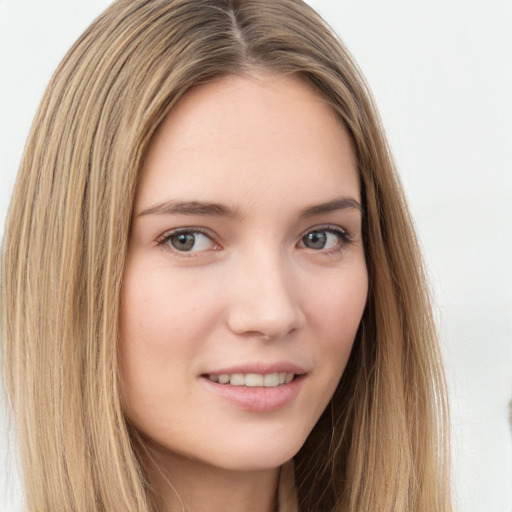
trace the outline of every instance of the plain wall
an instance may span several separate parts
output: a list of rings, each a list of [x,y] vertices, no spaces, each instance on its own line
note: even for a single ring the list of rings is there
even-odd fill
[[[512,446],[507,406],[512,396],[512,2],[508,0],[431,0],[427,2],[343,0],[309,0],[341,35],[366,75],[379,106],[418,229],[432,283],[450,390],[453,435],[454,495],[458,512],[512,512]],[[0,237],[24,142],[37,106],[47,82],[66,50],[100,11],[110,3],[105,0],[0,0]],[[7,453],[15,454],[13,439],[7,437],[5,415],[0,414],[0,511],[21,511],[15,461]]]

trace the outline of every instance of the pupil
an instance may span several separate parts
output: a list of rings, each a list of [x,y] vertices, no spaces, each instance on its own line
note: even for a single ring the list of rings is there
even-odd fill
[[[312,232],[305,236],[304,242],[307,247],[315,249],[324,249],[327,239],[326,232]]]
[[[179,234],[172,238],[171,241],[172,245],[177,249],[183,251],[188,251],[192,249],[195,243],[195,238],[193,234]]]

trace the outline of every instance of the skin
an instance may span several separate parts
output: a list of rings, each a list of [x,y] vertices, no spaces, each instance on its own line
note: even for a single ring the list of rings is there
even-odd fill
[[[137,194],[122,296],[120,362],[123,402],[126,416],[147,440],[149,474],[160,496],[160,510],[183,504],[189,511],[270,511],[274,508],[279,467],[297,453],[328,403],[345,368],[366,301],[368,282],[361,232],[360,190],[356,162],[348,135],[330,107],[302,79],[260,71],[249,77],[228,76],[189,91],[171,111],[152,141]],[[215,392],[205,375],[236,365],[263,366],[286,362],[301,367],[305,373],[293,398],[275,410],[257,411],[241,407]],[[174,231],[186,227],[185,239],[193,241],[192,250],[185,251]],[[219,204],[223,208],[195,208],[196,203]],[[170,208],[170,203],[187,203],[187,208]],[[329,203],[329,208],[311,208]]]

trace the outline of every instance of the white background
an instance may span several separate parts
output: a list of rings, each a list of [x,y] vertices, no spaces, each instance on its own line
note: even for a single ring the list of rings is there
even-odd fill
[[[309,0],[341,35],[369,80],[381,112],[415,218],[431,278],[450,387],[453,437],[454,491],[457,512],[512,512],[512,446],[507,404],[512,397],[512,0],[428,0],[419,1]],[[0,0],[0,235],[24,142],[43,89],[66,50],[109,1],[105,0]],[[0,510],[17,511],[21,509],[15,466],[11,456],[13,441],[7,442],[6,421],[0,410]]]

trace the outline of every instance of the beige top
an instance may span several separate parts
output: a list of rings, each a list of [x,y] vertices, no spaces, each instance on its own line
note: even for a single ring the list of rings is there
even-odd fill
[[[295,484],[294,464],[292,459],[281,466],[278,493],[278,505],[277,512],[298,512],[298,503]]]

